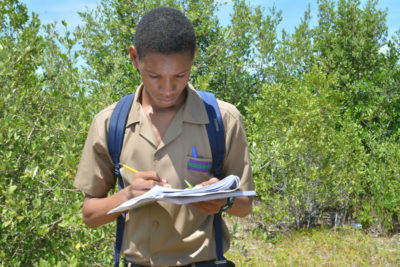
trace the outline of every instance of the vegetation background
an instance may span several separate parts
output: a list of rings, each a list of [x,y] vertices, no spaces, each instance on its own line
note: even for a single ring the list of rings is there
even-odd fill
[[[348,232],[358,243],[367,237],[342,225],[353,225],[367,232],[390,237],[399,231],[400,201],[400,65],[400,30],[388,37],[385,11],[377,9],[377,1],[369,0],[362,6],[358,0],[318,0],[317,25],[310,26],[311,13],[309,9],[293,33],[277,30],[282,18],[281,12],[273,6],[266,12],[241,0],[235,0],[230,24],[222,26],[214,13],[221,3],[215,0],[157,1],[101,0],[96,10],[79,13],[85,23],[71,32],[64,21],[65,33],[58,33],[54,24],[42,25],[37,14],[32,13],[18,0],[0,1],[0,193],[1,218],[0,259],[2,266],[111,266],[115,224],[94,230],[88,229],[81,221],[82,194],[74,189],[72,184],[88,128],[95,113],[133,90],[140,82],[138,74],[129,62],[128,47],[133,41],[136,23],[146,11],[159,6],[174,6],[185,12],[195,26],[199,47],[191,81],[198,89],[212,91],[220,98],[235,104],[244,115],[258,195],[254,214],[247,228],[257,245],[271,255],[285,242],[276,232],[289,232],[289,239],[296,240],[312,251],[317,249],[304,240],[322,240],[328,249],[331,238],[343,238]],[[304,261],[290,259],[291,249],[279,250],[273,262],[257,254],[247,254],[249,244],[236,236],[244,221],[232,221],[233,249],[240,252],[231,255],[243,264],[259,266],[265,263],[287,265],[301,265]],[[388,252],[392,260],[357,262],[381,265],[398,263],[400,242],[394,241],[394,246],[372,245]],[[341,232],[315,231],[319,225],[345,230]],[[375,250],[365,249],[360,255],[371,255]],[[87,63],[78,67],[81,60]]]

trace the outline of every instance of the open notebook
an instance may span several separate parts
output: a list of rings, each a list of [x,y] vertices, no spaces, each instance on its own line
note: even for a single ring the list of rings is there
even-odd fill
[[[197,187],[190,189],[173,189],[160,186],[157,185],[141,196],[133,198],[123,203],[117,207],[109,211],[107,214],[124,211],[136,208],[145,204],[157,201],[164,201],[182,205],[197,202],[231,197],[246,196],[252,196],[256,195],[256,191],[239,191],[240,181],[239,177],[232,175],[226,177],[213,184],[201,187]]]

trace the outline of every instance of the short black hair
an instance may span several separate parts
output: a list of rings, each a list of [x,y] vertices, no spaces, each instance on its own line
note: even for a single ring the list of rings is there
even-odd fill
[[[134,41],[136,49],[138,54],[139,60],[144,58],[149,53],[153,53],[170,54],[189,51],[193,57],[196,46],[196,39],[194,29],[191,22],[183,13],[178,10],[173,8],[162,7],[151,10],[142,17],[137,26]]]

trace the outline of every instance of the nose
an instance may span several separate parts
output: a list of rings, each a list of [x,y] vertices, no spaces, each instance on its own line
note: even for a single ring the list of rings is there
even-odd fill
[[[176,89],[176,85],[173,78],[166,78],[162,80],[159,86],[159,89],[163,91],[170,92],[174,91]]]

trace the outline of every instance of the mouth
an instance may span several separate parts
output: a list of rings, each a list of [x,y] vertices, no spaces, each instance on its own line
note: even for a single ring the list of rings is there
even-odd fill
[[[167,97],[162,97],[160,98],[160,102],[167,103],[171,103],[175,102],[176,98],[175,96],[169,96]]]

